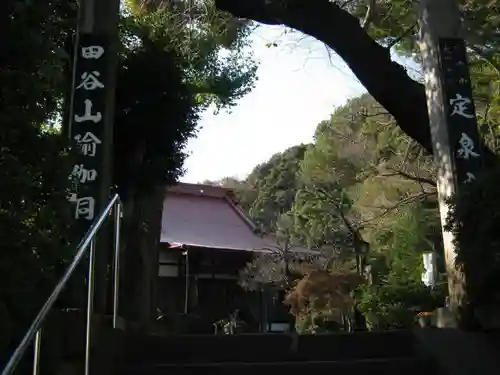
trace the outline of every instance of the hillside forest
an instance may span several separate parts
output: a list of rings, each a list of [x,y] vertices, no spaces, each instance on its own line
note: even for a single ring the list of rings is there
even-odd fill
[[[422,66],[418,35],[423,3],[399,1],[381,2],[312,0],[251,0],[243,1],[215,0],[218,7],[236,16],[270,25],[284,25],[289,33],[299,31],[320,41],[342,58],[368,93],[352,100],[333,113],[330,119],[319,124],[312,145],[298,145],[275,156],[255,169],[244,181],[227,178],[215,183],[233,187],[238,193],[241,204],[265,232],[276,234],[285,246],[273,259],[255,259],[241,275],[241,284],[247,288],[274,286],[286,292],[283,301],[297,318],[299,331],[316,331],[326,321],[340,315],[364,316],[367,326],[374,328],[410,325],[416,315],[446,304],[446,279],[443,274],[443,253],[436,199],[435,167],[433,162],[429,123],[423,77],[394,61],[392,54],[396,53]],[[459,2],[464,38],[466,42],[479,130],[482,136],[485,171],[478,182],[463,188],[451,201],[447,227],[456,237],[457,256],[454,267],[464,272],[466,293],[459,316],[461,328],[472,329],[498,326],[500,278],[498,222],[499,111],[499,76],[498,23],[499,5],[497,1],[465,0]],[[426,288],[421,280],[423,270],[422,253],[436,253],[439,275],[435,289]],[[292,261],[286,249],[289,243],[320,249],[322,261]],[[279,40],[270,46],[279,46]]]
[[[296,317],[298,331],[311,333],[323,330],[333,321],[342,322],[353,317],[356,310],[362,313],[369,329],[386,329],[408,327],[414,324],[417,314],[429,312],[445,304],[447,290],[433,158],[416,143],[394,126],[389,126],[395,119],[368,94],[364,94],[337,108],[330,118],[317,125],[313,143],[297,145],[273,156],[266,162],[256,166],[244,181],[229,177],[220,180],[203,182],[234,189],[240,204],[265,233],[276,235],[279,245],[272,255],[259,255],[241,272],[240,285],[249,290],[275,288],[286,292],[283,302]],[[423,253],[435,253],[437,272],[434,288],[426,286],[422,280],[424,270]],[[287,246],[301,246],[319,251],[321,255],[311,258],[287,252]]]
[[[442,302],[442,279],[433,294],[421,281],[423,271],[422,254],[427,251],[441,253],[441,231],[436,202],[436,191],[432,158],[400,131],[386,131],[387,123],[394,120],[368,94],[350,100],[317,126],[313,143],[297,145],[275,155],[268,161],[256,167],[243,182],[230,177],[211,183],[235,189],[240,203],[264,232],[275,234],[282,244],[288,243],[321,250],[321,259],[303,259],[298,254],[287,260],[291,271],[291,280],[285,280],[283,264],[287,255],[284,246],[277,256],[258,256],[242,273],[240,282],[247,289],[257,289],[263,286],[285,288],[289,292],[285,302],[297,317],[299,331],[316,332],[324,322],[339,317],[339,311],[345,315],[356,306],[366,317],[369,328],[395,328],[411,324],[416,313],[430,310]],[[363,269],[372,264],[373,285],[362,283],[363,277],[357,278],[360,265]],[[343,290],[343,283],[348,283],[347,289]],[[275,277],[281,272],[283,277]]]

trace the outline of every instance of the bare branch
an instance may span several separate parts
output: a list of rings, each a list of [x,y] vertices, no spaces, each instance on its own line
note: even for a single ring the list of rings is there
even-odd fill
[[[379,116],[385,116],[390,115],[390,113],[386,111],[372,113],[368,113],[359,111],[358,113],[364,118],[369,118]]]
[[[433,179],[423,177],[415,176],[405,172],[401,171],[396,171],[394,170],[393,172],[380,174],[381,178],[382,177],[401,176],[409,180],[421,183],[424,183],[434,187],[436,187],[436,181],[432,180]]]
[[[474,53],[477,57],[489,64],[491,68],[495,70],[496,74],[500,76],[500,65],[496,63],[493,59],[485,55],[478,47],[472,46],[468,46],[468,49]]]
[[[409,139],[407,147],[404,154],[403,159],[400,164],[400,169],[398,170],[402,170],[406,169],[407,162],[409,158],[411,146],[412,146],[412,141],[410,140]]]
[[[340,216],[342,220],[350,232],[354,234],[352,235],[357,235],[359,231],[356,227],[355,229],[353,223],[349,220],[347,218],[343,210],[343,208],[341,204],[337,203],[337,208],[339,211]],[[342,194],[343,196],[343,191]],[[341,201],[342,203],[342,198]]]
[[[408,28],[399,36],[391,41],[387,46],[388,49],[390,49],[400,42],[403,39],[407,36],[414,30],[418,23],[419,22],[415,22],[413,25]]]
[[[407,204],[413,203],[425,200],[426,198],[437,195],[437,192],[435,191],[430,192],[426,191],[425,192],[421,192],[417,194],[411,195],[401,200],[395,204],[389,207],[377,206],[370,206],[371,208],[382,209],[383,211],[382,213],[374,217],[363,222],[362,221],[362,225],[379,219],[386,216],[391,212],[398,209]]]
[[[479,45],[484,45],[485,43],[479,35],[475,32],[469,32],[466,37],[468,44],[467,49],[472,52],[480,59],[481,59],[487,63],[494,69],[496,73],[500,76],[500,65],[491,58],[485,55],[482,50],[476,46]],[[466,20],[462,20],[465,29],[470,31],[475,30],[477,29]]]
[[[361,25],[362,25],[363,29],[367,30],[369,26],[374,17],[375,13],[376,0],[369,0],[369,5],[368,3],[367,11]]]
[[[339,7],[343,9],[348,5],[352,3],[355,0],[346,0],[341,4],[339,4]]]

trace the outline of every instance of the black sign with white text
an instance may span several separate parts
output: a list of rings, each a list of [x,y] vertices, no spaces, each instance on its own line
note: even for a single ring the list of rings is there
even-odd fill
[[[79,44],[77,48],[77,56],[71,119],[69,120],[70,136],[79,152],[78,158],[69,177],[74,181],[76,187],[69,200],[73,205],[74,220],[90,223],[97,217],[99,205],[100,179],[102,171],[104,122],[105,110],[105,91],[107,83],[106,71],[109,42],[104,38],[89,34],[81,34]]]
[[[459,184],[473,182],[483,168],[484,164],[481,139],[477,127],[477,122],[468,66],[465,42],[460,38],[440,38],[439,43],[439,54],[440,64],[443,74],[443,85],[445,96],[444,101],[447,108],[447,121],[450,126],[448,130],[450,145],[455,156],[455,165]]]

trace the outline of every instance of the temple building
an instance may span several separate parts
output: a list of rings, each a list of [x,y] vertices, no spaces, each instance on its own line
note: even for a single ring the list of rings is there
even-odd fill
[[[158,285],[156,295],[159,318],[166,332],[179,329],[184,333],[209,333],[214,331],[215,323],[238,311],[239,318],[246,322],[247,330],[251,332],[281,331],[287,329],[290,319],[283,304],[273,295],[268,295],[262,291],[250,292],[243,290],[238,283],[239,273],[257,252],[270,252],[276,244],[271,237],[265,237],[239,207],[231,190],[226,188],[195,184],[180,183],[168,189],[164,202],[161,227],[158,273]]]

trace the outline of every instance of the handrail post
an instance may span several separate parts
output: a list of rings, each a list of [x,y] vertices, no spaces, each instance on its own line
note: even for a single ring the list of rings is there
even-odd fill
[[[92,329],[93,311],[94,299],[95,263],[96,241],[95,237],[93,237],[90,243],[90,249],[88,265],[88,287],[87,306],[86,329],[85,354],[85,370],[84,375],[90,375],[90,360],[92,344]]]
[[[40,358],[41,352],[40,354],[41,346],[42,331],[40,328],[36,333],[34,345],[33,369],[33,375],[37,375],[39,374],[40,364]]]
[[[75,271],[82,261],[85,255],[89,252],[88,265],[88,286],[87,309],[85,351],[85,375],[89,375],[90,369],[90,357],[92,345],[91,339],[93,315],[93,309],[95,286],[95,260],[96,254],[95,237],[103,224],[110,215],[111,210],[116,207],[115,215],[121,217],[122,208],[119,196],[117,193],[109,202],[107,206],[95,221],[94,221],[85,235],[77,246],[76,254],[61,278],[33,321],[26,333],[3,369],[0,375],[10,375],[14,372],[26,351],[33,342],[34,346],[34,360],[33,375],[38,375],[40,371],[39,367],[40,361],[40,353],[42,338],[42,327],[50,311]],[[115,251],[120,248],[119,238],[120,222],[114,227],[118,229],[117,236],[115,240]],[[114,303],[115,310],[117,310],[118,302],[118,281],[116,281],[116,297]],[[115,265],[119,272],[119,264],[115,259]],[[116,324],[116,319],[114,316],[114,324]]]
[[[114,226],[115,224],[114,233],[114,274],[113,297],[113,329],[117,329],[118,311],[119,292],[120,272],[120,237],[122,214],[122,204],[118,200],[115,206],[114,217]]]

